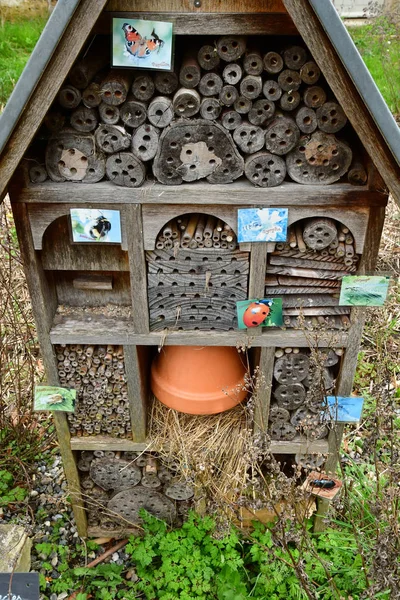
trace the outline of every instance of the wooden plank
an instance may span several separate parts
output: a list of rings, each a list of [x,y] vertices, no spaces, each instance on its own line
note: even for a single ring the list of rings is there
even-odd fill
[[[79,277],[78,288],[73,284],[76,279],[76,271],[58,271],[53,274],[54,283],[56,287],[58,304],[70,307],[85,307],[89,317],[90,315],[90,307],[103,306],[110,304],[117,306],[131,307],[131,303],[130,284],[129,273],[124,272],[108,273],[101,275],[95,275],[96,279],[99,278],[103,287],[103,278],[106,278],[107,286],[104,285],[103,289],[93,289],[90,277],[91,273],[83,272],[85,273],[78,272]],[[109,284],[110,280],[112,284],[110,288]]]
[[[197,8],[192,0],[135,0],[134,4],[131,0],[108,0],[105,10],[118,12],[125,11],[145,12],[148,11],[159,13],[170,13],[174,12],[197,13],[203,15],[206,13],[285,13],[286,10],[281,0],[265,0],[260,4],[259,0],[203,0]]]
[[[304,454],[324,454],[328,453],[328,440],[320,440],[310,441],[306,439],[298,439],[296,438],[292,441],[277,441],[271,440],[270,449],[273,454],[295,454],[299,453]]]
[[[131,418],[132,433],[133,441],[137,443],[145,443],[146,433],[147,406],[149,395],[148,385],[149,377],[149,355],[148,348],[131,345],[124,345],[125,369],[128,391],[129,403]]]
[[[72,280],[73,288],[80,290],[113,290],[113,280],[112,276],[108,275],[99,275],[89,274],[87,275],[81,275],[76,277]]]
[[[254,433],[260,432],[267,432],[272,385],[271,384],[273,377],[273,370],[275,358],[275,347],[268,348],[260,348],[259,369],[259,380],[258,384],[254,417]]]
[[[139,204],[125,206],[125,216],[128,235],[127,240],[129,251],[128,253],[129,257],[131,284],[132,312],[133,326],[136,333],[149,333],[149,316],[147,296],[147,276],[145,255],[144,248],[141,208]]]
[[[58,44],[42,76],[3,151],[0,166],[0,198],[12,175],[33,138],[38,128],[82,48],[107,0],[87,0],[80,3],[75,11],[73,16]]]
[[[324,206],[346,207],[348,208],[372,205],[387,206],[387,195],[376,191],[369,192],[364,186],[355,186],[345,183],[338,183],[327,186],[319,185],[301,185],[291,182],[285,182],[279,186],[268,188],[268,193],[262,188],[253,186],[246,178],[228,185],[210,184],[206,182],[194,182],[177,186],[166,186],[148,180],[141,188],[116,187],[110,181],[103,181],[90,185],[67,183],[57,183],[49,181],[22,189],[15,201],[30,203],[66,203],[71,201],[71,191],[75,189],[79,190],[79,194],[74,195],[74,205],[106,204],[111,208],[116,204],[154,204],[158,206],[166,204],[202,205],[212,194],[212,204],[229,204],[239,206],[309,206],[313,207]]]
[[[387,184],[397,203],[400,203],[400,186],[399,167],[384,139],[358,92],[346,69],[337,55],[322,25],[307,0],[283,0],[284,5],[292,18],[299,32],[319,66],[336,98],[342,107],[368,153]]]
[[[264,296],[264,285],[267,257],[267,244],[262,242],[257,243],[253,243],[251,248],[250,259],[250,267],[248,291],[248,299],[262,299]],[[261,336],[263,331],[261,327],[249,328],[248,331],[249,335]]]
[[[99,450],[122,451],[133,451],[142,452],[151,448],[151,441],[138,442],[128,439],[108,437],[106,436],[86,436],[76,437],[72,436],[70,443],[72,450],[76,451],[89,450]]]

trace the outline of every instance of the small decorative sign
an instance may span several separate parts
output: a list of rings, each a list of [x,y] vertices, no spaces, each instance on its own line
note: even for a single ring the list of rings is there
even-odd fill
[[[236,303],[237,309],[238,327],[241,329],[272,326],[279,327],[283,325],[282,308],[282,298],[275,298],[273,299],[258,299],[239,301]]]
[[[339,480],[331,476],[321,472],[313,471],[307,477],[302,487],[307,492],[315,496],[321,497],[330,500],[334,498],[342,487],[342,482]]]
[[[171,71],[173,67],[173,24],[169,22],[123,18],[112,18],[112,67],[130,67],[148,69]]]
[[[121,243],[121,232],[120,211],[116,210],[84,209],[70,209],[72,232],[72,237],[74,242],[92,242],[115,243]]]
[[[13,573],[0,573],[0,600],[39,600],[39,573],[23,573],[15,572]]]
[[[238,209],[238,242],[281,242],[286,241],[287,237],[288,215],[288,209],[266,208],[256,209],[251,208],[247,209]]]
[[[34,411],[47,411],[74,412],[76,404],[76,390],[66,388],[42,385],[37,385],[34,390]]]
[[[346,276],[342,278],[342,283],[339,301],[339,306],[383,306],[387,296],[390,279],[388,276],[371,276],[363,275],[361,276]]]
[[[325,420],[347,423],[358,423],[360,420],[364,401],[364,397],[350,397],[329,396],[325,397],[326,405],[325,409],[322,415],[322,419]]]

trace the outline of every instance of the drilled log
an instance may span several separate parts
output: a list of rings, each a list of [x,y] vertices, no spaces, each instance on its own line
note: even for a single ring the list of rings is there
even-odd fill
[[[316,114],[314,110],[305,106],[304,106],[297,110],[295,117],[296,123],[302,133],[309,134],[307,133],[312,133],[316,130],[318,126]]]
[[[368,178],[367,172],[361,161],[357,160],[353,160],[353,161],[348,172],[348,180],[350,184],[355,185],[366,185]]]
[[[159,130],[152,125],[146,123],[140,126],[133,134],[131,142],[131,149],[133,154],[142,161],[148,161],[154,158],[157,152],[159,140]]]
[[[133,95],[137,100],[145,102],[151,99],[155,92],[155,85],[152,76],[148,74],[140,75],[135,78],[132,84],[131,89]]]
[[[236,88],[232,85],[224,85],[221,90],[219,96],[219,100],[221,104],[227,106],[231,106],[234,104],[238,97],[238,92]]]
[[[128,95],[131,85],[132,74],[129,72],[111,70],[102,82],[101,87],[101,93],[102,101],[106,104],[114,106],[118,106],[124,103]]]
[[[35,162],[35,164],[29,168],[29,178],[32,183],[42,183],[46,180],[48,175],[45,166]]]
[[[252,101],[247,98],[243,96],[239,96],[235,102],[234,105],[234,109],[240,114],[246,114],[251,110],[252,106]]]
[[[201,71],[200,66],[197,60],[193,54],[186,54],[183,59],[180,70],[179,75],[179,81],[182,87],[189,89],[192,89],[198,86],[201,76]]]
[[[219,95],[222,89],[223,85],[222,79],[218,74],[213,72],[209,72],[204,75],[201,79],[199,83],[199,91],[202,95],[207,97]]]
[[[232,131],[236,130],[240,126],[242,122],[242,118],[240,114],[233,110],[226,110],[222,112],[221,121],[222,124],[227,130]]]
[[[266,99],[255,100],[251,109],[248,114],[248,119],[250,123],[257,126],[261,126],[266,124],[270,120],[274,114],[275,110],[275,103]]]
[[[99,181],[104,177],[105,171],[105,158],[102,153],[96,151],[95,139],[93,135],[82,133],[78,134],[72,130],[65,130],[50,138],[46,150],[46,168],[50,178],[54,181],[58,182],[65,181],[80,181],[86,183],[94,183]]]
[[[248,123],[242,123],[239,127],[234,130],[233,138],[240,150],[246,154],[252,154],[262,149],[265,143],[264,132],[261,128]]]
[[[44,119],[44,124],[47,129],[52,133],[56,133],[62,130],[65,124],[66,117],[61,111],[57,111],[47,113]]]
[[[86,107],[81,105],[73,111],[70,117],[70,124],[76,131],[81,132],[88,133],[93,131],[96,129],[98,122],[98,115],[96,110],[91,108]]]
[[[192,89],[180,88],[175,94],[172,102],[174,111],[177,116],[184,117],[188,118],[193,116],[198,113],[200,109],[201,99],[199,94],[196,90]]]
[[[240,94],[246,98],[250,100],[256,99],[261,95],[263,86],[262,82],[262,78],[259,76],[248,75],[242,79],[240,83]]]
[[[146,120],[147,116],[147,107],[145,103],[136,100],[132,97],[129,97],[120,107],[120,117],[124,124],[128,127],[132,128],[136,128],[143,124]]]
[[[271,425],[269,432],[272,440],[291,441],[296,437],[297,433],[296,429],[289,422],[277,421]]]
[[[83,90],[82,95],[82,101],[85,106],[89,108],[95,108],[99,106],[102,102],[101,95],[101,84],[98,82],[92,82]]]
[[[289,422],[290,418],[290,414],[288,410],[276,404],[276,405],[272,404],[270,408],[269,416],[269,420],[274,423],[279,422]]]
[[[293,46],[286,49],[283,54],[283,58],[284,62],[288,69],[299,70],[305,63],[307,59],[307,51],[303,47],[299,46]]]
[[[277,52],[269,51],[263,58],[264,70],[271,74],[276,74],[280,72],[283,68],[284,64],[283,59]]]
[[[281,98],[282,94],[282,89],[276,81],[272,80],[266,80],[263,85],[263,95],[269,100],[275,102]]]
[[[308,61],[301,67],[300,72],[300,77],[304,83],[311,86],[316,84],[320,78],[321,72],[317,64],[313,61]]]
[[[273,187],[281,184],[285,178],[286,172],[286,168],[285,161],[281,158],[267,152],[258,152],[258,153],[248,156],[245,161],[245,175],[254,185],[262,187]]]
[[[273,392],[274,397],[279,407],[283,408],[287,410],[295,410],[304,404],[305,399],[306,395],[305,389],[301,382],[296,383],[286,384],[281,384],[276,387]]]
[[[300,132],[296,124],[293,119],[287,116],[277,116],[267,125],[265,133],[266,145],[267,150],[278,155],[284,155],[291,151],[296,145],[300,137]]]
[[[205,45],[200,48],[197,58],[201,68],[207,71],[210,71],[217,68],[219,66],[220,60],[216,47],[209,45]]]
[[[75,108],[80,104],[81,100],[81,93],[78,89],[71,85],[63,86],[58,95],[58,101],[60,105],[64,108],[71,110]]]
[[[212,97],[207,98],[203,98],[201,102],[200,109],[200,114],[203,119],[210,120],[214,120],[218,119],[222,109],[222,107],[218,99]]]
[[[129,148],[131,144],[131,137],[121,126],[106,125],[104,124],[99,126],[95,133],[95,137],[98,148],[108,154],[112,154]]]
[[[251,75],[261,75],[264,69],[263,58],[258,50],[251,51],[247,51],[243,59],[243,67],[246,74]]]
[[[237,84],[241,80],[243,72],[240,64],[235,63],[231,63],[226,65],[223,71],[222,76],[224,82],[229,85],[233,86]]]
[[[148,119],[152,125],[156,127],[163,128],[167,127],[171,122],[174,116],[174,112],[172,102],[168,97],[158,96],[153,99],[150,103],[148,109]]]
[[[310,366],[309,357],[303,353],[299,353],[295,354],[287,354],[284,356],[275,360],[274,369],[274,376],[277,382],[281,384],[293,384],[302,382],[308,374]]]
[[[129,187],[138,187],[142,185],[145,179],[145,167],[141,161],[137,159],[133,153],[127,152],[121,152],[108,157],[106,164],[106,172],[108,177],[115,185]]]
[[[115,125],[119,123],[120,114],[119,107],[106,104],[102,102],[99,106],[99,111],[100,119],[104,124],[111,125]]]
[[[332,219],[321,217],[307,220],[303,230],[303,238],[306,245],[313,250],[321,250],[327,247],[337,236],[337,230],[335,222]]]
[[[336,133],[342,129],[347,123],[347,118],[342,108],[335,102],[327,102],[317,109],[316,114],[319,128],[326,133]]]
[[[217,41],[216,47],[218,55],[224,61],[229,63],[237,61],[244,53],[246,49],[246,38],[239,36],[221,36]]]
[[[322,106],[326,101],[326,93],[322,87],[318,86],[312,86],[305,89],[303,93],[303,100],[305,105],[310,108],[316,109]]]
[[[279,74],[278,79],[278,83],[283,91],[292,92],[298,90],[301,84],[301,79],[299,73],[295,71],[289,69],[285,69]]]
[[[297,91],[292,91],[290,92],[284,92],[281,97],[279,103],[281,109],[285,111],[289,111],[289,112],[294,110],[299,106],[301,99],[300,93]]]

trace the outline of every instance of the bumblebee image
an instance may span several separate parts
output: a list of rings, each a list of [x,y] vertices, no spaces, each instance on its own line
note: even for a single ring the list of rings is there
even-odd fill
[[[90,237],[95,240],[99,240],[106,237],[111,229],[111,224],[108,219],[101,215],[96,219],[95,224],[90,227],[89,232]]]

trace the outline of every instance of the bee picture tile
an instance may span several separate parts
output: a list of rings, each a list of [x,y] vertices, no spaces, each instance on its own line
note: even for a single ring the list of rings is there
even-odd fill
[[[287,238],[288,214],[288,209],[263,208],[257,209],[252,208],[248,209],[238,209],[238,242],[284,242]]]
[[[389,286],[390,277],[386,276],[372,276],[365,275],[361,276],[346,276],[342,278],[342,282],[339,303],[340,306],[383,306],[386,300]]]
[[[75,389],[71,389],[59,387],[42,385],[37,385],[34,390],[34,411],[52,411],[69,412],[71,413],[75,412],[76,402],[76,396],[77,394]]]
[[[259,327],[266,327],[270,326],[279,327],[283,325],[282,306],[282,299],[278,298],[272,299],[259,299],[240,301],[236,302],[238,325],[239,329],[243,329]]]
[[[113,17],[112,22],[112,67],[128,67],[158,70],[171,71],[173,67],[173,23],[169,22],[138,19],[120,18]]]
[[[121,243],[122,239],[121,232],[121,228],[120,211],[116,210],[84,209],[70,209],[72,233],[72,238],[74,242],[105,243]]]

